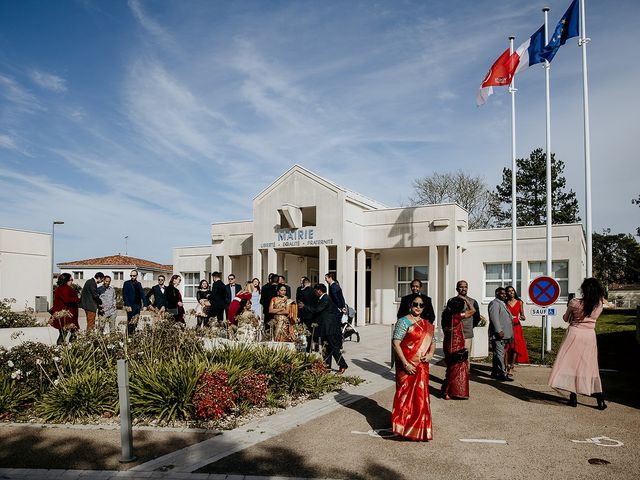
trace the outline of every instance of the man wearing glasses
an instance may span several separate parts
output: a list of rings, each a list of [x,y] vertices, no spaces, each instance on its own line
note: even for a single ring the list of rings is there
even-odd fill
[[[411,283],[411,294],[402,297],[397,314],[397,320],[409,314],[411,307],[411,297],[415,294],[419,294],[424,304],[424,307],[420,315],[423,319],[427,320],[431,323],[433,323],[435,319],[435,315],[431,299],[425,294],[421,293],[422,283],[420,279],[414,279]]]
[[[241,289],[240,285],[236,284],[236,276],[232,273],[228,275],[228,279],[229,283],[225,287],[226,298],[225,299],[225,312],[227,312],[230,304],[234,297],[238,294]]]
[[[122,291],[124,307],[127,314],[127,328],[129,336],[133,334],[137,326],[137,321],[133,320],[140,314],[142,307],[146,308],[148,305],[148,300],[144,293],[144,290],[140,282],[138,282],[138,271],[133,269],[130,273],[130,279],[124,282]]]
[[[166,310],[168,307],[168,305],[165,293],[166,289],[165,282],[165,277],[162,275],[158,275],[158,284],[152,287],[152,288],[147,295],[147,299],[150,303],[153,296],[152,306],[159,310],[163,308]]]

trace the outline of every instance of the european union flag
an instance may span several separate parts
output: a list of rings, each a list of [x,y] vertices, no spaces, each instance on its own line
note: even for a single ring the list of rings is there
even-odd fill
[[[579,5],[578,0],[574,0],[569,7],[559,22],[548,44],[545,46],[543,51],[540,56],[550,62],[551,62],[560,47],[566,43],[567,39],[578,36],[579,34]]]

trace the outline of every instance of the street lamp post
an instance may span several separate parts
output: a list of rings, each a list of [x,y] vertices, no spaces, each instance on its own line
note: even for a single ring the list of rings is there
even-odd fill
[[[54,248],[55,242],[54,237],[55,239],[55,225],[63,225],[65,221],[53,221],[52,224],[51,247],[51,272],[50,281],[51,285],[50,292],[51,294],[49,308],[51,309],[53,306],[54,285],[53,284],[54,264],[55,252]]]

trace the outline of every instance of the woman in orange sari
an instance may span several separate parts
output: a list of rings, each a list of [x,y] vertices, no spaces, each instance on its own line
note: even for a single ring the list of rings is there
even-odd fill
[[[432,425],[429,394],[429,362],[435,351],[434,326],[420,316],[425,306],[423,300],[419,294],[414,294],[410,300],[410,314],[397,320],[392,342],[394,352],[396,356],[396,389],[391,417],[392,423],[392,430],[395,434],[417,441],[426,441],[432,439]]]
[[[295,332],[294,327],[298,315],[296,302],[291,302],[286,295],[286,289],[285,285],[280,285],[277,290],[277,296],[271,299],[269,309],[269,313],[273,315],[273,319],[270,323],[274,329],[273,339],[277,342],[295,342]]]

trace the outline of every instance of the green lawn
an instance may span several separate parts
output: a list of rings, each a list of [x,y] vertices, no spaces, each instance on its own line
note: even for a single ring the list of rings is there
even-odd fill
[[[600,368],[607,368],[619,370],[630,370],[635,363],[640,349],[635,339],[636,319],[633,315],[615,314],[604,314],[597,320],[596,329]],[[562,328],[552,328],[552,353],[545,352],[544,361],[541,360],[541,328],[525,326],[523,330],[526,341],[531,363],[552,365],[566,330]]]

